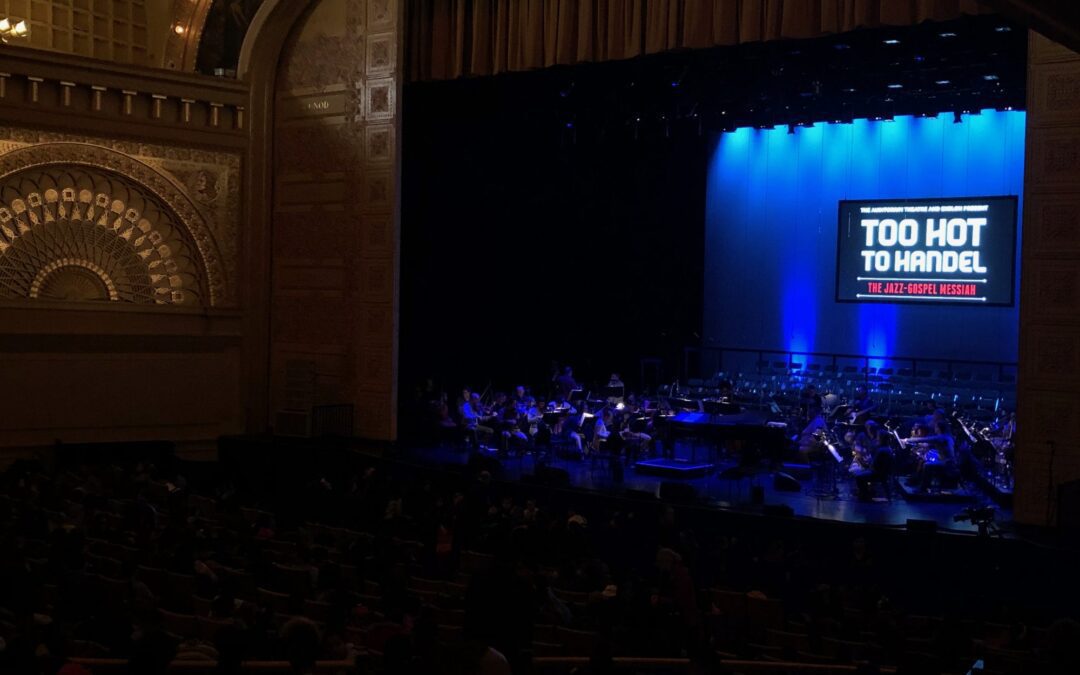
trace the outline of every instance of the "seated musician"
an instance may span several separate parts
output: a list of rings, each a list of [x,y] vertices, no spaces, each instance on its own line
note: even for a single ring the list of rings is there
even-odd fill
[[[627,450],[628,457],[635,459],[648,451],[652,438],[649,432],[652,426],[652,420],[651,415],[646,414],[635,404],[625,409],[619,435]]]
[[[506,449],[510,450],[515,447],[522,448],[528,445],[529,437],[523,429],[524,423],[522,413],[518,404],[512,400],[505,400],[499,410],[499,418],[498,422],[501,435]]]
[[[446,392],[442,392],[439,396],[430,403],[431,411],[433,412],[436,424],[441,429],[456,429],[458,425],[451,415]]]
[[[612,373],[606,387],[607,395],[607,400],[609,404],[614,405],[625,402],[625,386],[618,373]]]
[[[483,407],[479,394],[471,393],[470,397],[461,405],[460,414],[462,427],[470,433],[475,444],[482,448],[493,437],[494,429],[488,424],[493,417]]]
[[[864,425],[863,431],[859,435],[865,447],[887,447],[889,435],[885,429],[874,420],[868,420]]]
[[[799,455],[806,462],[817,459],[821,452],[821,445],[819,441],[820,432],[827,427],[821,404],[811,403],[807,410],[807,422],[796,439]]]
[[[865,387],[860,386],[855,389],[854,397],[850,404],[850,419],[852,424],[860,424],[865,422],[868,418],[870,414],[876,410],[877,406],[876,402],[870,397]]]
[[[542,401],[539,405],[534,397],[530,396],[526,398],[522,413],[526,429],[525,430],[530,438],[535,438],[543,419],[542,411],[545,407]]]
[[[1001,437],[1007,441],[1011,441],[1014,439],[1016,432],[1016,412],[1014,411],[1007,414],[1005,421],[1001,429]]]
[[[562,429],[579,456],[584,457],[587,453],[587,448],[585,443],[584,428],[584,424],[586,417],[584,412],[579,413],[571,407],[570,411],[562,425]]]
[[[612,411],[606,407],[601,414],[596,417],[591,446],[592,450],[597,451],[601,449],[601,444],[605,442],[610,437],[611,433],[608,427],[612,422]]]
[[[909,479],[908,484],[918,486],[921,492],[928,490],[936,479],[939,485],[954,482],[959,474],[956,463],[955,450],[955,441],[944,420],[937,420],[931,429],[932,433],[926,433],[926,427],[917,423],[912,430],[912,436],[902,440],[905,446],[912,447],[918,460],[914,480]]]
[[[892,467],[893,454],[889,442],[889,436],[877,422],[870,420],[864,426],[864,430],[856,435],[853,444],[853,454],[851,472],[855,478],[859,499],[866,501],[871,497],[870,487],[872,483],[888,480]]]
[[[514,402],[519,405],[523,405],[527,402],[530,397],[528,395],[525,387],[521,385],[515,386],[515,391],[513,397]]]

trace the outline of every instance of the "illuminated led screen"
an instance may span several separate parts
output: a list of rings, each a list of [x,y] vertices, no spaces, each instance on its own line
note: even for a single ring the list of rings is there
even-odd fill
[[[1011,306],[1014,301],[1014,275],[1017,213],[1017,198],[1012,196],[999,197],[845,201],[839,202],[836,299],[848,302],[922,302],[982,306]]]

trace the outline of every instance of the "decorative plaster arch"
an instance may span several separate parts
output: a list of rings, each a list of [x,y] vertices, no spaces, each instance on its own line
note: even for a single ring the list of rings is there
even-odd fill
[[[196,70],[199,47],[207,18],[214,0],[175,0],[172,4],[171,21],[162,55],[161,66],[168,69],[190,72]],[[180,34],[174,30],[177,26],[184,28]]]
[[[198,254],[200,266],[205,273],[209,304],[216,305],[226,297],[227,282],[218,246],[209,227],[195,205],[178,184],[149,165],[115,150],[87,143],[57,142],[20,148],[0,156],[0,184],[19,173],[30,169],[48,167],[85,167],[110,173],[134,183],[160,200],[187,232],[194,244]]]
[[[268,49],[279,55],[289,34],[295,24],[317,0],[263,0],[252,20],[241,46],[237,70],[237,78],[242,81],[252,76],[253,60],[257,51]],[[272,61],[272,70],[276,72],[277,58]]]

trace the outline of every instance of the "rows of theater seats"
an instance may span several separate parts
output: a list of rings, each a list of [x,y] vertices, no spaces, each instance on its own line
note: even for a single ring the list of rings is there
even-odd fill
[[[744,371],[721,371],[711,379],[692,378],[687,380],[684,390],[694,397],[711,397],[720,395],[721,381],[731,382],[739,395],[754,399],[765,400],[772,396],[793,396],[812,383],[821,394],[834,393],[841,397],[850,397],[858,386],[866,387],[869,393],[881,402],[888,414],[901,415],[918,413],[923,402],[932,401],[939,407],[960,409],[976,416],[988,416],[1000,409],[1015,410],[1015,374],[990,366],[976,370],[943,370],[903,367],[881,367],[776,361],[762,361]]]
[[[0,497],[4,516],[7,571],[15,561],[25,565],[26,574],[7,577],[9,583],[21,583],[24,593],[3,595],[0,634],[11,645],[19,642],[28,610],[39,627],[55,620],[72,630],[63,648],[69,657],[123,656],[105,625],[157,624],[179,644],[178,658],[216,660],[228,630],[241,624],[249,628],[248,658],[280,658],[279,630],[294,616],[306,616],[323,630],[323,658],[378,657],[394,650],[395,641],[424,632],[444,650],[465,642],[471,584],[492,577],[500,558],[492,553],[463,550],[440,562],[438,537],[397,538],[377,530],[366,532],[308,521],[286,528],[276,526],[286,515],[253,508],[225,507],[215,499],[190,494],[167,483],[149,480],[123,498],[90,498],[94,492],[108,493],[108,481],[83,474],[40,483],[53,494],[46,500],[16,489]],[[825,664],[904,663],[915,672],[953,671],[982,656],[990,672],[1045,671],[1046,631],[975,621],[946,622],[943,618],[854,609],[846,602],[842,613],[820,614],[786,611],[784,601],[736,588],[712,588],[696,593],[698,613],[687,625],[699,626],[714,658],[743,658]],[[599,583],[588,589],[565,590],[559,568],[540,565],[538,571],[565,612],[532,619],[532,656],[592,656],[600,644],[615,645],[598,630],[609,597]],[[160,543],[187,532],[194,539],[171,547]],[[234,540],[236,554],[222,553],[221,540]],[[107,473],[123,483],[125,470],[111,469]]]

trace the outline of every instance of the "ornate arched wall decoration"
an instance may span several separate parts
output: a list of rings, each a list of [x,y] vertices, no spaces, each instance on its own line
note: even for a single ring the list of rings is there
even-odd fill
[[[162,66],[168,69],[192,72],[195,71],[199,46],[208,14],[213,4],[213,0],[173,0],[170,14],[171,22],[162,53]]]
[[[50,143],[19,149],[0,156],[0,297],[86,301],[113,301],[146,304],[194,306],[214,305],[224,296],[225,283],[217,248],[207,225],[179,186],[146,164],[111,149],[80,143]]]

